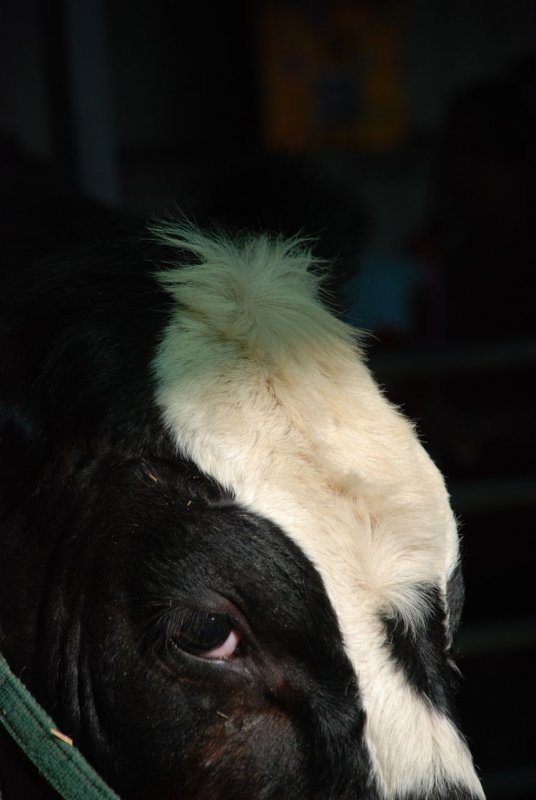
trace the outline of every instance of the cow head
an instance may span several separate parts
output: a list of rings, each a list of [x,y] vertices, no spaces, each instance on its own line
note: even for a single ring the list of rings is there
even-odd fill
[[[381,800],[483,797],[469,753],[451,715],[454,675],[450,649],[460,603],[457,532],[443,480],[422,448],[411,425],[385,400],[366,368],[355,334],[322,307],[311,257],[302,244],[251,236],[235,242],[171,224],[154,230],[156,245],[128,243],[124,249],[85,254],[39,268],[11,291],[1,332],[3,425],[0,590],[0,649],[61,727],[123,798],[234,800]],[[9,800],[28,771],[6,746],[0,753],[0,771]],[[37,778],[30,788],[35,797],[46,797]]]

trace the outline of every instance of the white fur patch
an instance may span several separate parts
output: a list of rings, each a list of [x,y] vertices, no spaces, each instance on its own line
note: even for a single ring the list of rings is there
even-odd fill
[[[444,591],[458,557],[457,531],[441,475],[426,454],[407,420],[385,400],[365,365],[353,331],[330,314],[318,300],[318,279],[308,272],[312,259],[298,242],[271,241],[266,237],[246,238],[237,245],[224,238],[212,239],[192,229],[163,226],[157,232],[160,240],[189,252],[195,263],[161,273],[158,278],[178,303],[156,355],[157,399],[181,452],[191,457],[203,471],[234,492],[238,502],[277,523],[304,551],[321,575],[340,624],[349,658],[355,668],[366,713],[366,738],[377,780],[385,797],[442,786],[447,780],[461,783],[483,798],[468,750],[455,727],[410,688],[386,649],[381,615],[396,607],[411,628],[425,610],[415,584],[431,581]]]

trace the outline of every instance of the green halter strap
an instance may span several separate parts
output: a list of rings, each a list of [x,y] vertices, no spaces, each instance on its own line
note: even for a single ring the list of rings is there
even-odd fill
[[[18,745],[47,781],[66,800],[119,800],[118,796],[106,785],[81,754],[72,744],[70,739],[58,731],[54,723],[10,669],[4,657],[0,653],[0,721]]]

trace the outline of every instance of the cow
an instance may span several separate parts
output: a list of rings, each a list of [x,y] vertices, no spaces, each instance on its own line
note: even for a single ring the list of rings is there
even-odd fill
[[[0,336],[0,651],[43,707],[123,800],[472,800],[484,797],[466,742],[455,721],[454,700],[458,674],[453,658],[453,636],[459,621],[463,597],[457,528],[442,476],[424,450],[412,424],[385,397],[369,372],[360,335],[329,311],[323,295],[323,269],[303,239],[202,229],[183,221],[153,222],[146,233],[73,250],[4,279]],[[0,792],[4,800],[42,800],[55,795],[5,735],[0,744]]]

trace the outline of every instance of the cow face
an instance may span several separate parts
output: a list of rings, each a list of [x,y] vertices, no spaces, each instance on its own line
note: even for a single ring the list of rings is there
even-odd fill
[[[384,400],[370,376],[350,332],[321,306],[309,256],[299,244],[249,238],[237,244],[168,226],[156,231],[160,244],[151,261],[174,264],[158,276],[123,257],[85,255],[80,264],[54,265],[19,294],[2,332],[4,346],[16,354],[3,365],[4,407],[1,606],[2,651],[60,725],[123,798],[360,800],[412,798],[473,798],[483,796],[465,745],[452,720],[453,669],[449,652],[457,605],[458,541],[443,482],[406,420]],[[22,767],[9,765],[0,753],[0,774],[15,797]],[[44,791],[36,779],[35,797]]]

